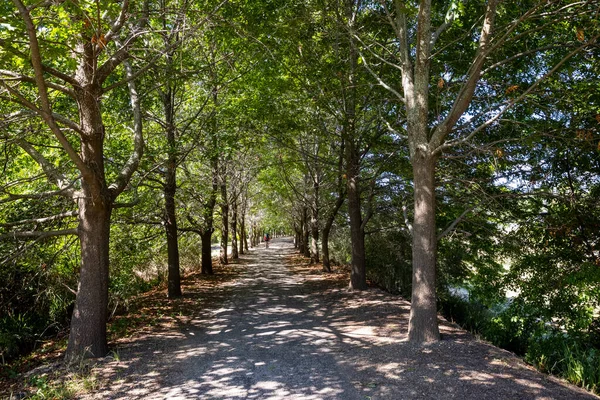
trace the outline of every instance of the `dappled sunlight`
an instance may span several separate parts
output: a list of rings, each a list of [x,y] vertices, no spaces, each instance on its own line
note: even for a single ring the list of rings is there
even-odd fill
[[[98,372],[110,385],[90,398],[165,399],[213,398],[228,399],[354,399],[377,398],[389,399],[438,398],[529,398],[534,399],[587,397],[557,382],[550,388],[540,375],[521,366],[510,353],[476,341],[463,331],[441,319],[440,329],[445,340],[419,347],[407,342],[409,304],[400,298],[373,288],[363,292],[346,291],[347,282],[341,275],[316,273],[313,268],[294,268],[294,275],[282,263],[283,257],[291,254],[290,243],[276,238],[268,250],[262,249],[241,260],[246,270],[236,279],[224,282],[216,289],[206,288],[201,298],[211,298],[211,290],[217,291],[219,301],[208,302],[206,308],[201,301],[193,318],[182,318],[177,329],[146,334],[119,349],[120,359],[105,363]]]

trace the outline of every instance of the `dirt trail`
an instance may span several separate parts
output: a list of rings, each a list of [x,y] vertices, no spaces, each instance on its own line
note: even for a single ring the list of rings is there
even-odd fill
[[[170,331],[144,335],[119,349],[119,361],[103,361],[95,371],[107,385],[86,397],[99,399],[339,399],[598,399],[593,395],[532,370],[509,353],[473,339],[470,335],[444,322],[441,327],[444,340],[434,345],[416,348],[405,341],[409,305],[405,301],[376,289],[358,293],[349,292],[343,287],[323,281],[320,275],[294,274],[284,265],[284,258],[293,252],[291,241],[276,238],[268,249],[263,248],[242,257],[247,270],[237,279],[202,296],[213,299],[196,317]]]

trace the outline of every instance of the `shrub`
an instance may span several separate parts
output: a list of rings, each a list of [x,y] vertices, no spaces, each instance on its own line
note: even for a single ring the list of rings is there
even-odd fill
[[[398,293],[406,298],[410,298],[412,278],[412,266],[410,262],[410,245],[407,237],[400,232],[392,232],[385,234],[377,234],[371,235],[366,238],[366,251],[368,263],[367,268],[367,278],[392,293]]]
[[[572,335],[554,330],[548,332],[544,335],[532,337],[525,357],[527,361],[543,371],[563,377],[573,383],[600,394],[600,351],[590,343],[588,335]]]

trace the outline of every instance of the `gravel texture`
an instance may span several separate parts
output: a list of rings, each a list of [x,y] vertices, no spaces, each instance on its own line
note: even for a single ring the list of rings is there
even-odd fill
[[[346,275],[321,274],[317,269],[293,263],[293,245],[288,239],[274,239],[269,249],[261,248],[242,257],[243,272],[235,279],[218,286],[203,289],[196,314],[166,329],[149,329],[117,348],[118,357],[105,359],[96,366],[94,372],[105,385],[84,397],[91,399],[404,399],[599,399],[585,391],[537,372],[510,353],[477,340],[452,324],[440,319],[443,341],[427,346],[413,346],[406,341],[409,302],[374,288],[364,292],[348,292]]]

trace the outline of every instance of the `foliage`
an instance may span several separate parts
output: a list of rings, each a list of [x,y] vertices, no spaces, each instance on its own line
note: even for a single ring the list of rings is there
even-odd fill
[[[567,333],[555,328],[540,318],[541,313],[519,299],[512,302],[508,307],[494,311],[474,301],[447,294],[440,300],[441,312],[449,319],[458,323],[465,328],[498,346],[524,356],[525,360],[544,372],[560,376],[588,390],[600,393],[600,331],[593,327],[598,326],[598,319],[586,329],[578,332]]]
[[[525,359],[543,371],[563,377],[573,383],[600,394],[600,348],[591,344],[592,339],[589,334],[569,335],[559,331],[551,330],[540,336],[533,337],[530,341]]]
[[[409,242],[405,232],[391,231],[368,235],[366,243],[366,249],[368,261],[367,277],[371,280],[392,293],[397,293],[406,298],[410,298],[412,271],[410,248]]]
[[[180,226],[179,246],[183,269],[194,270],[201,256],[198,232],[209,226],[215,236],[226,216],[210,200],[226,205],[238,200],[251,230],[293,232],[321,236],[329,219],[331,259],[342,265],[352,262],[348,204],[342,203],[347,192],[349,147],[357,156],[361,227],[366,237],[367,276],[374,283],[409,298],[412,287],[412,229],[415,185],[407,143],[410,138],[400,62],[401,48],[392,21],[402,11],[410,26],[409,40],[417,36],[417,4],[409,3],[399,11],[389,7],[391,2],[363,2],[354,26],[347,17],[355,2],[292,1],[224,2],[149,1],[148,34],[129,49],[144,116],[145,155],[111,215],[109,314],[127,312],[132,298],[162,282],[166,265],[164,193],[168,168],[176,169],[176,216]],[[539,2],[525,1],[517,8],[498,3],[496,32],[506,32],[488,55],[469,104],[442,140],[453,144],[436,154],[435,223],[437,227],[437,298],[441,313],[494,343],[524,356],[540,369],[565,376],[590,390],[598,390],[598,313],[600,309],[600,98],[598,52],[595,2]],[[8,360],[68,326],[81,260],[81,249],[70,236],[42,237],[43,232],[73,233],[78,224],[76,202],[51,195],[58,187],[47,171],[56,170],[74,190],[82,187],[80,174],[43,121],[34,115],[38,98],[23,22],[8,2],[0,4],[0,116],[0,282],[0,354]],[[49,101],[69,144],[79,153],[83,142],[75,127],[80,111],[62,74],[76,75],[78,46],[94,44],[100,65],[118,52],[117,42],[103,43],[108,21],[116,19],[122,2],[105,1],[45,2],[30,6],[47,71]],[[480,19],[486,2],[432,3],[432,25],[447,27],[436,39],[425,84],[429,107],[422,117],[432,131],[453,111],[478,50]],[[100,110],[106,181],[114,182],[133,150],[131,95],[124,84],[125,69],[118,66],[106,80]],[[62,395],[41,379],[32,382],[43,396]],[[145,2],[133,2],[130,24]],[[49,162],[42,166],[30,146]],[[116,323],[112,330],[126,330],[126,323]],[[519,19],[527,8],[532,18]],[[217,185],[228,190],[214,192]]]

